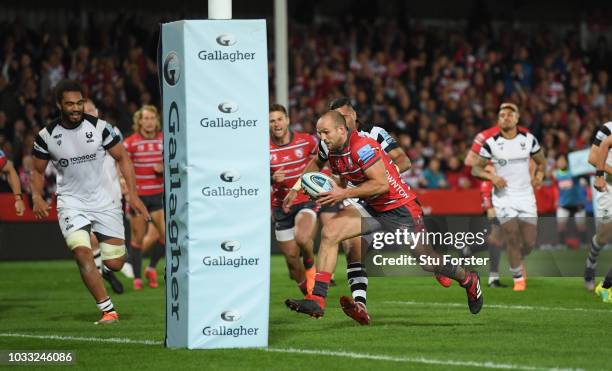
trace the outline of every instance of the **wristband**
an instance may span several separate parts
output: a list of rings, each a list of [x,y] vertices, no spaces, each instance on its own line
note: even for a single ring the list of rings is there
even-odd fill
[[[603,177],[605,174],[604,170],[597,170],[595,174],[596,177]]]
[[[302,189],[301,178],[302,177],[298,178],[296,182],[291,189],[296,191],[298,192]]]
[[[14,194],[16,200],[22,200],[23,198],[22,199],[22,194],[20,193],[16,194]]]

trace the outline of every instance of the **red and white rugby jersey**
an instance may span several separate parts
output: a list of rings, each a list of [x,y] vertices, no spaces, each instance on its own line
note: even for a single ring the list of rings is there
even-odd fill
[[[316,140],[310,135],[303,133],[297,133],[290,131],[290,143],[283,145],[277,145],[270,138],[270,175],[281,169],[285,169],[285,180],[280,183],[272,182],[272,207],[281,207],[283,199],[295,183],[316,152],[317,146]],[[293,203],[294,206],[311,200],[306,194],[300,191]]]
[[[158,194],[164,191],[163,173],[158,173],[154,171],[154,165],[163,163],[163,134],[160,132],[153,138],[145,138],[139,133],[135,133],[125,139],[123,143],[133,163],[135,171],[137,192],[139,196],[145,196]]]
[[[0,170],[2,170],[7,163],[8,161],[8,159],[5,154],[1,149],[0,151]]]
[[[499,127],[496,126],[482,131],[477,134],[472,143],[471,150],[473,152],[479,155],[480,151],[480,150],[486,139],[495,133],[499,132]]]
[[[364,171],[381,159],[386,169],[389,191],[383,194],[377,195],[363,200],[375,210],[380,212],[394,209],[407,204],[416,199],[416,194],[401,179],[396,167],[377,141],[363,134],[350,130],[348,138],[348,142],[340,152],[330,152],[323,142],[320,143],[318,156],[321,162],[329,161],[329,165],[333,172],[356,186],[368,180]]]
[[[498,126],[495,130],[491,130],[485,138],[479,152],[480,156],[491,160],[495,168],[497,175],[505,179],[507,183],[506,187],[502,189],[494,189],[493,194],[493,201],[494,205],[500,205],[500,199],[526,198],[535,200],[533,189],[531,185],[531,176],[529,166],[531,156],[535,154],[541,150],[539,143],[535,137],[525,128],[521,127],[517,127],[517,135],[511,139],[504,138],[501,134],[501,130]]]

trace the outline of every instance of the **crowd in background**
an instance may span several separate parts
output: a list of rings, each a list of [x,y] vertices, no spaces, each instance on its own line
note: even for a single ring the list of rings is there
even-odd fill
[[[407,30],[391,20],[380,20],[374,23],[322,24],[316,27],[295,25],[290,33],[291,77],[290,108],[291,122],[312,133],[316,118],[325,110],[328,99],[341,95],[350,96],[362,122],[374,122],[394,134],[413,162],[413,170],[403,176],[412,187],[435,188],[469,188],[477,184],[462,163],[476,133],[495,124],[500,102],[513,101],[520,107],[520,125],[528,127],[540,141],[549,160],[550,171],[558,155],[590,147],[596,128],[611,119],[612,99],[610,78],[612,50],[604,37],[597,38],[587,50],[579,48],[578,32],[556,33],[544,27],[535,32],[510,27],[502,28],[496,36],[490,27],[478,27],[470,30],[414,26]]]
[[[596,37],[586,49],[581,48],[577,32],[557,32],[543,26],[536,33],[509,26],[495,32],[491,27],[405,26],[391,19],[380,19],[375,22],[322,22],[306,25],[291,22],[289,36],[290,72],[290,92],[289,113],[294,129],[313,133],[317,117],[325,111],[330,100],[339,96],[350,96],[362,122],[373,122],[391,132],[412,160],[413,168],[402,176],[414,188],[472,188],[478,184],[463,165],[463,160],[476,133],[495,124],[498,107],[502,101],[514,101],[520,108],[520,124],[529,128],[540,141],[552,168],[558,155],[589,147],[596,128],[611,119],[612,99],[610,75],[612,55],[611,40]],[[32,142],[38,130],[58,114],[51,91],[61,78],[70,78],[82,82],[86,93],[99,107],[100,115],[128,134],[133,113],[143,104],[160,105],[156,60],[157,28],[146,29],[120,15],[113,23],[99,25],[92,19],[85,30],[76,22],[59,33],[48,32],[45,28],[31,29],[18,20],[0,25],[0,147],[16,165],[27,193]],[[275,69],[272,57],[269,71]]]

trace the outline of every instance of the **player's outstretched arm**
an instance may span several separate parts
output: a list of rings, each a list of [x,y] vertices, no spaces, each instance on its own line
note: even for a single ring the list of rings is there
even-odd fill
[[[15,208],[17,216],[22,216],[25,210],[25,208],[22,197],[21,185],[20,182],[19,177],[11,161],[8,161],[5,165],[1,170],[8,175],[8,182],[11,189],[14,195],[15,199]]]
[[[411,162],[407,155],[402,149],[398,147],[399,148],[395,148],[388,152],[388,154],[391,158],[393,162],[397,165],[399,172],[402,173],[410,169],[411,167]]]
[[[44,175],[48,162],[48,160],[33,157],[33,169],[31,172],[31,185],[33,205],[33,210],[35,217],[39,219],[48,217],[50,207],[44,199],[43,197],[44,183]]]
[[[145,218],[146,221],[151,221],[151,217],[148,211],[138,196],[136,189],[134,168],[128,154],[123,145],[119,144],[116,144],[107,150],[110,155],[115,159],[121,171],[122,176],[125,180],[128,194],[127,200],[134,209]]]

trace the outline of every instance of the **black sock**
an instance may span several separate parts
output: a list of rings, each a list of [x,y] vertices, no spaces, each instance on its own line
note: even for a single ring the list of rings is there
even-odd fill
[[[366,298],[368,282],[368,278],[365,266],[361,263],[349,263],[347,266],[347,276],[349,285],[353,298],[357,302],[361,302],[366,305]]]
[[[156,243],[151,252],[151,257],[149,265],[149,267],[154,268],[155,268],[160,259],[162,258],[165,252],[165,245],[160,244]]]
[[[142,249],[133,247],[132,252],[132,263],[134,274],[135,279],[139,279],[141,278],[142,270]]]

